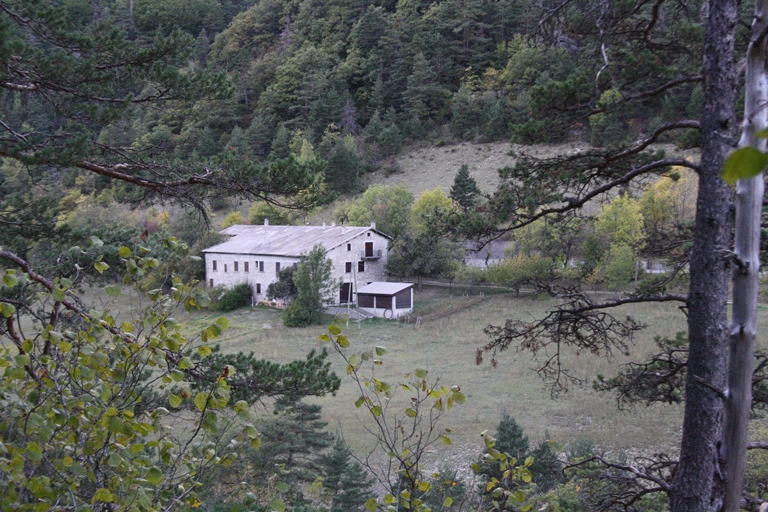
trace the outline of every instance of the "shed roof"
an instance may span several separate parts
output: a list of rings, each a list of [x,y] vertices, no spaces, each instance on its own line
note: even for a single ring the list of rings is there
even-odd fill
[[[357,292],[359,294],[382,295],[389,295],[393,296],[400,292],[413,287],[413,283],[387,282],[373,282],[365,286],[359,288]]]
[[[259,225],[235,225],[221,232],[233,236],[230,240],[203,250],[204,253],[244,254],[253,255],[273,255],[298,257],[311,251],[314,246],[319,244],[329,250],[369,231],[374,232],[388,239],[392,238],[370,227],[332,226],[281,226]]]

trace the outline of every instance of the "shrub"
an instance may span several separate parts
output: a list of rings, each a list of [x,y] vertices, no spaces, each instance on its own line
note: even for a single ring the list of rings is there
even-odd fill
[[[250,306],[252,299],[252,290],[250,285],[246,283],[241,283],[232,288],[225,291],[216,302],[216,309],[223,312],[229,312],[245,306]]]

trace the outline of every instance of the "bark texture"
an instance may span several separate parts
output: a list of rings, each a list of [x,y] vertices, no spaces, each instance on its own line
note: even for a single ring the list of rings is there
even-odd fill
[[[728,512],[739,512],[743,489],[748,433],[748,424],[752,401],[752,381],[755,343],[757,328],[757,305],[759,284],[761,215],[764,189],[764,179],[762,173],[752,178],[739,180],[737,184],[734,250],[736,263],[733,276],[733,303],[729,357],[726,418],[721,458],[725,461],[726,484],[723,511]],[[765,152],[765,138],[759,138],[756,134],[768,126],[768,112],[765,107],[768,96],[768,86],[766,74],[766,32],[768,25],[765,11],[768,0],[756,0],[751,37],[746,60],[744,120],[740,147],[753,147]]]
[[[689,293],[689,314],[688,323],[690,347],[686,388],[686,399],[680,460],[670,499],[671,512],[705,512],[719,510],[722,504],[724,489],[719,457],[719,449],[723,428],[725,406],[719,390],[724,390],[728,348],[727,308],[729,264],[724,255],[730,246],[732,193],[720,176],[725,157],[735,144],[736,71],[733,57],[738,4],[736,0],[711,0],[708,7],[709,13],[704,59],[705,95],[702,123],[702,147],[694,241],[690,261],[691,283]]]

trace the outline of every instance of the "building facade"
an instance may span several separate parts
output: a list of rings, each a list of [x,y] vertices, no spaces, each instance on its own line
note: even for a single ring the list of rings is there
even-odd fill
[[[278,279],[278,272],[287,266],[294,266],[298,264],[302,255],[310,252],[315,245],[322,245],[333,265],[333,276],[340,282],[334,297],[327,297],[329,303],[341,303],[354,302],[357,289],[372,282],[384,280],[390,237],[376,230],[374,225],[367,227],[339,226],[270,226],[266,221],[264,225],[236,225],[221,231],[231,239],[204,250],[206,271],[206,285],[211,288],[218,286],[230,287],[247,282],[251,287],[256,301],[266,299],[267,287]]]

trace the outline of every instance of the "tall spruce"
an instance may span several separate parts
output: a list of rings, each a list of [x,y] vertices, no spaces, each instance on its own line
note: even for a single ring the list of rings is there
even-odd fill
[[[330,500],[330,508],[331,512],[361,511],[365,509],[365,503],[373,494],[372,487],[374,480],[363,466],[353,459],[351,451],[342,438],[337,437],[330,451],[326,452],[320,459],[323,476],[323,486],[326,490],[326,494]]]
[[[455,176],[453,184],[450,191],[450,197],[460,205],[465,210],[474,207],[477,197],[481,193],[476,181],[469,173],[469,168],[467,164],[463,164]]]

